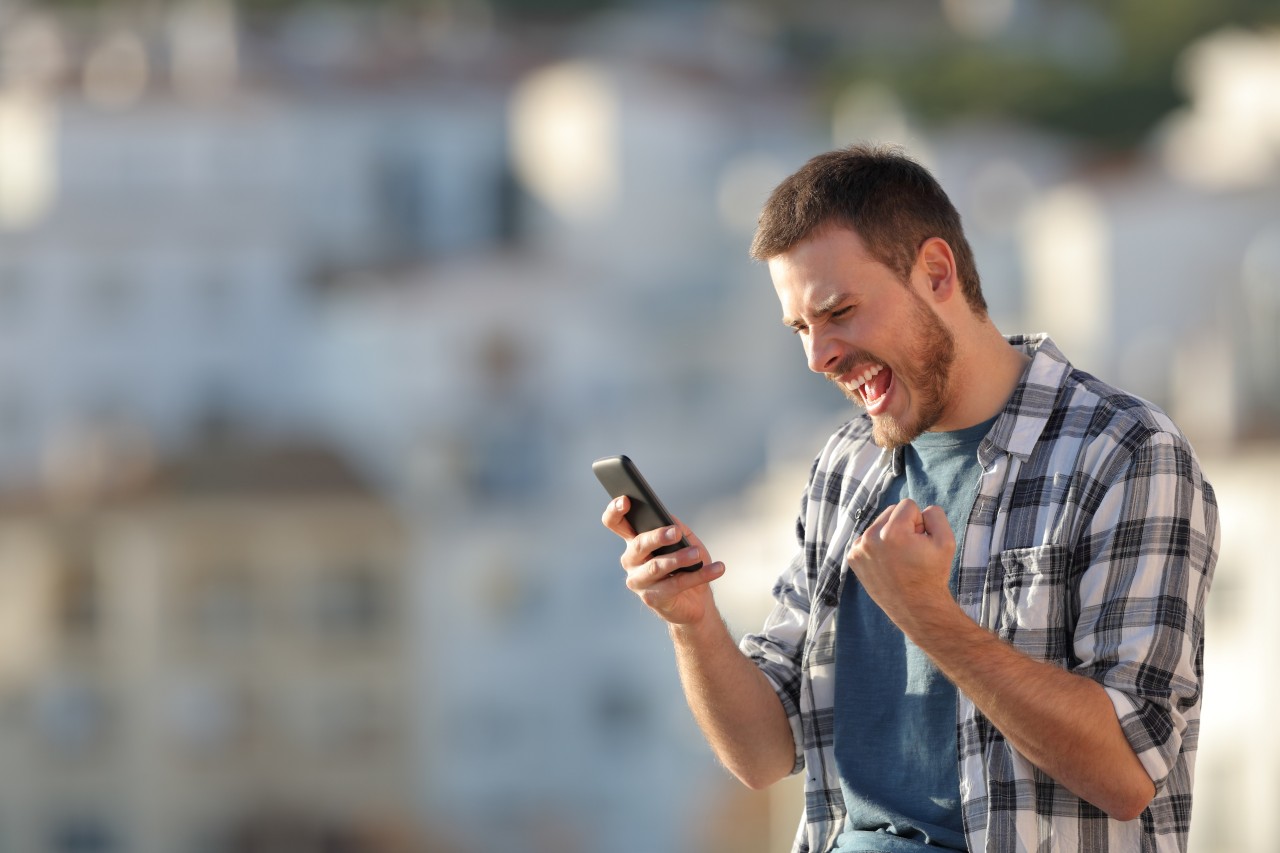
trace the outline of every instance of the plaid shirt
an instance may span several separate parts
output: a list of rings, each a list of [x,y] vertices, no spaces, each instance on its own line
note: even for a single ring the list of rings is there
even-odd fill
[[[958,771],[966,837],[970,851],[1185,851],[1201,701],[1204,607],[1217,555],[1219,532],[1215,498],[1187,441],[1163,412],[1074,368],[1047,336],[1010,337],[1033,361],[977,452],[984,473],[962,542],[957,599],[967,615],[1029,656],[1093,679],[1106,689],[1130,744],[1156,785],[1156,796],[1138,819],[1120,823],[1077,797],[1021,756],[962,693],[957,701]],[[850,542],[872,521],[885,486],[902,471],[901,452],[882,451],[870,439],[870,421],[864,414],[838,430],[815,461],[796,525],[801,551],[774,587],[775,605],[761,632],[744,637],[740,646],[774,685],[788,715],[796,744],[795,772],[805,771],[806,804],[792,853],[829,851],[842,828],[846,811],[833,756],[835,619]]]

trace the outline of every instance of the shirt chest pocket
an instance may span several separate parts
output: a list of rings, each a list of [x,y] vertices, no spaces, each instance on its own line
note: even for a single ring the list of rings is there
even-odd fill
[[[1063,544],[1005,550],[993,556],[989,564],[984,598],[988,609],[986,625],[1026,654],[1037,659],[1067,664],[1072,656],[1072,637],[1076,618],[1070,581],[1070,552]]]

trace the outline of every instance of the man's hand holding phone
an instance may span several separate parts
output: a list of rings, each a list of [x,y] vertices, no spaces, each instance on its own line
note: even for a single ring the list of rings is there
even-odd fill
[[[701,621],[713,608],[709,582],[723,574],[724,564],[711,562],[705,547],[691,530],[676,519],[675,524],[636,534],[626,517],[631,500],[624,496],[611,501],[605,510],[602,519],[604,526],[623,538],[627,544],[620,561],[627,574],[627,586],[654,612],[671,624],[686,625]],[[656,556],[654,552],[678,542],[682,536],[689,542],[688,546],[672,553]],[[700,562],[702,567],[694,571],[678,571]]]
[[[723,563],[712,563],[705,547],[688,527],[668,513],[630,460],[625,457],[609,457],[592,464],[597,476],[613,497],[602,515],[602,524],[627,542],[620,563],[627,572],[627,586],[652,610],[672,625],[689,625],[699,622],[714,609],[709,583],[724,573]]]
[[[795,746],[787,714],[772,685],[755,663],[741,651],[715,606],[709,582],[724,574],[724,564],[710,561],[708,551],[688,527],[667,513],[633,464],[624,457],[607,457],[592,464],[597,476],[612,497],[602,516],[603,525],[627,542],[620,562],[627,573],[627,585],[647,606],[667,622],[680,677],[690,708],[721,762],[750,787],[759,788],[785,776],[794,765]]]

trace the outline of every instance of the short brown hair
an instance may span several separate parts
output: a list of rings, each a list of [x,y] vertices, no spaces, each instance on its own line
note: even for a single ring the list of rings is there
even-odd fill
[[[926,169],[893,146],[855,145],[815,156],[775,188],[761,212],[750,252],[753,259],[767,260],[785,252],[829,224],[851,229],[861,237],[871,255],[907,281],[922,243],[934,236],[946,241],[954,254],[961,289],[972,311],[983,317],[988,311],[971,249],[963,231],[960,216],[939,183]]]

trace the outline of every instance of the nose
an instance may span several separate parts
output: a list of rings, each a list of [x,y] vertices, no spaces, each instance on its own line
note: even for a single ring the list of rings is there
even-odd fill
[[[813,372],[823,374],[829,373],[837,367],[845,352],[843,344],[834,336],[821,330],[811,330],[810,335],[806,342],[808,365]]]

